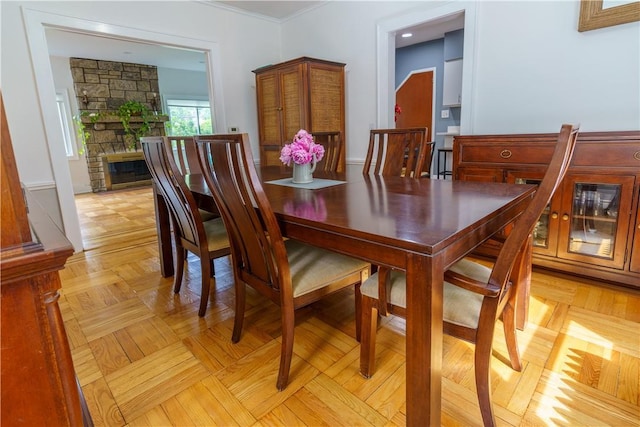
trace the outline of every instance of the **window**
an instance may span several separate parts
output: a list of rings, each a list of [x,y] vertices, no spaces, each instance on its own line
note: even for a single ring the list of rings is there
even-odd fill
[[[72,128],[71,115],[69,104],[68,96],[65,91],[56,93],[56,98],[59,120],[61,126],[67,158],[77,158],[77,152],[74,135],[71,131]]]
[[[214,134],[210,106],[209,101],[197,100],[173,99],[167,99],[167,106],[170,124],[169,134],[177,136],[188,136],[198,134]]]

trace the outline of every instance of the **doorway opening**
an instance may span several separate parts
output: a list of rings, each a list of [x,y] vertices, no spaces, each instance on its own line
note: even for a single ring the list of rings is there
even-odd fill
[[[65,235],[73,245],[76,252],[83,251],[82,237],[66,153],[64,148],[62,132],[57,119],[55,89],[52,70],[46,38],[46,29],[51,28],[103,38],[137,42],[154,46],[163,46],[200,51],[204,53],[209,85],[209,97],[214,103],[213,107],[217,127],[223,129],[227,127],[224,112],[224,102],[220,78],[214,75],[214,70],[220,69],[219,48],[214,42],[200,40],[125,27],[54,14],[26,8],[23,11],[32,61],[39,95],[40,105],[43,116],[45,132],[49,146],[49,154],[54,177],[56,195],[58,199]]]
[[[464,102],[460,109],[460,126],[461,132],[471,132],[473,127],[472,118],[472,71],[474,67],[475,33],[475,22],[476,6],[473,2],[460,4],[455,2],[446,5],[418,11],[381,21],[377,29],[378,40],[377,51],[377,79],[377,115],[378,127],[392,127],[394,122],[395,100],[395,61],[396,35],[403,33],[413,28],[423,28],[436,27],[449,20],[454,16],[464,14],[464,38],[463,55],[465,59],[464,64],[462,82],[462,98]]]

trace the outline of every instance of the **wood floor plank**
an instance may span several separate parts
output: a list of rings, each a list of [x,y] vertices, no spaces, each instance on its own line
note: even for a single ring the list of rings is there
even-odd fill
[[[545,370],[525,417],[528,423],[535,425],[546,425],[550,424],[563,425],[608,426],[640,426],[640,408],[585,385],[564,374]]]
[[[297,415],[303,424],[309,426],[337,426],[341,424],[341,420],[338,414],[336,414],[321,400],[305,389],[302,389],[285,401],[284,405]]]
[[[340,414],[344,425],[359,425],[366,424],[376,426],[382,426],[387,423],[387,419],[357,397],[350,393],[324,374],[320,374],[306,385],[305,388]]]
[[[194,383],[206,377],[209,373],[188,350],[182,343],[178,342],[131,364],[105,377],[114,396],[126,420],[134,419],[166,399],[166,388],[170,387],[173,393],[179,392],[189,387]]]
[[[83,393],[93,421],[96,427],[106,426],[111,427],[125,425],[125,421],[119,408],[104,377],[102,377],[95,381],[82,386]]]
[[[179,399],[175,395],[160,404],[164,411],[167,415],[170,421],[170,425],[175,426],[190,426],[195,424],[189,415],[189,411],[181,405]]]
[[[72,351],[72,357],[76,373],[78,376],[81,386],[92,382],[102,377],[102,373],[94,356],[89,345],[83,345],[85,346],[78,347]]]
[[[114,334],[108,334],[90,342],[89,345],[99,367],[102,375],[107,375],[127,366],[135,359],[130,358]]]
[[[78,316],[78,321],[80,326],[88,341],[91,341],[118,330],[155,316],[139,299],[129,299],[122,302],[110,305],[101,309]]]

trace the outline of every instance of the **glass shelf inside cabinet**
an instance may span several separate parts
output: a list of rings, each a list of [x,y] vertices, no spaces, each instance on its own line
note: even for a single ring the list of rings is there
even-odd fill
[[[621,185],[608,184],[576,183],[574,187],[569,248],[570,252],[608,259],[613,259],[613,249],[615,245],[615,241],[618,217],[618,209]]]
[[[550,206],[548,205],[545,209],[541,215],[534,228],[533,233],[533,246],[536,247],[548,248],[549,222]],[[515,184],[528,184],[539,185],[542,179],[537,179],[521,178],[519,177],[515,179]]]

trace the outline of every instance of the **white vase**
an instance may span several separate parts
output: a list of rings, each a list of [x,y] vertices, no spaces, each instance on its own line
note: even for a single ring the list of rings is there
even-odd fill
[[[311,163],[303,164],[302,165],[294,163],[293,166],[293,173],[292,182],[299,184],[309,183],[313,181],[313,173],[316,167],[316,160],[314,155]]]

